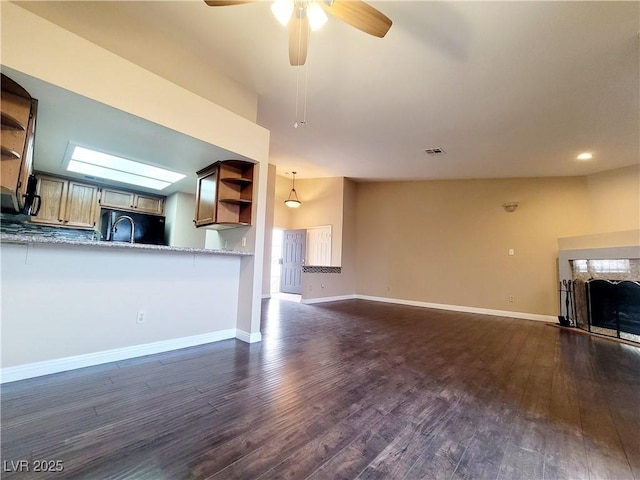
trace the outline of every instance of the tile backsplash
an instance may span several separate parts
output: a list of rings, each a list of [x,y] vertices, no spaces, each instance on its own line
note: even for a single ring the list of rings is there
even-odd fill
[[[95,232],[92,230],[85,230],[69,228],[65,228],[35,224],[18,220],[13,215],[0,214],[0,232],[9,234],[35,236],[39,236],[53,238],[62,238],[78,240],[95,240]]]
[[[306,273],[341,273],[341,267],[321,266],[313,266],[303,265],[303,272]]]
[[[631,259],[595,259],[571,260],[570,263],[574,279],[578,279],[586,281],[592,278],[598,279],[621,280],[640,280],[640,259],[635,258]]]

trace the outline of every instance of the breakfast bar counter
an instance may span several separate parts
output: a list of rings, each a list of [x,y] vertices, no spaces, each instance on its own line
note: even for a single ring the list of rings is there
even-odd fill
[[[218,255],[243,256],[250,256],[254,253],[234,250],[212,249],[183,247],[122,242],[97,241],[32,235],[0,233],[0,243],[7,244],[30,244],[70,246],[74,246],[101,249],[118,249],[163,252],[173,252],[193,254]]]

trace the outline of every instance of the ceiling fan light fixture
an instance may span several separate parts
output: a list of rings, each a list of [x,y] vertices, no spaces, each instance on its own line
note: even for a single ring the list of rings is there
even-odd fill
[[[324,25],[328,19],[327,15],[324,11],[316,1],[313,1],[308,4],[307,9],[307,16],[311,30],[316,31]]]
[[[315,30],[321,27],[327,20],[327,14],[363,32],[380,38],[384,37],[392,25],[392,21],[384,14],[364,1],[359,0],[273,0],[271,7],[273,13],[282,25],[289,25],[289,59],[291,66],[298,67],[305,64],[307,53],[309,29]],[[218,7],[256,2],[260,0],[203,0],[209,7]]]
[[[275,0],[271,6],[272,12],[278,21],[284,26],[288,24],[292,14],[294,8],[294,4],[293,0]]]
[[[284,203],[287,207],[292,208],[296,208],[300,207],[301,203],[298,198],[297,193],[295,189],[295,176],[297,172],[292,172],[293,177],[292,184],[292,188],[287,199]]]

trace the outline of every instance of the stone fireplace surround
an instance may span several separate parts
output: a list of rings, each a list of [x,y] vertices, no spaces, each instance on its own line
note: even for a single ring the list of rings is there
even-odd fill
[[[576,318],[578,327],[588,330],[587,307],[585,281],[592,279],[625,280],[640,281],[640,230],[624,231],[577,237],[559,238],[558,273],[558,280],[576,280]],[[628,340],[640,343],[640,337],[633,335]],[[593,332],[608,335],[612,332]],[[564,295],[560,300],[564,306]]]

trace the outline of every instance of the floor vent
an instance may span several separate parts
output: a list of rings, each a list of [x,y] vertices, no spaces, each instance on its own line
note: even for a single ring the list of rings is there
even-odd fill
[[[424,151],[429,155],[433,156],[440,155],[444,155],[446,152],[441,148],[429,148]]]

